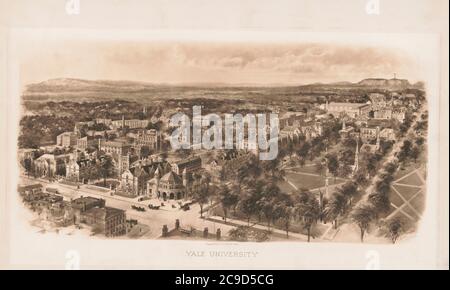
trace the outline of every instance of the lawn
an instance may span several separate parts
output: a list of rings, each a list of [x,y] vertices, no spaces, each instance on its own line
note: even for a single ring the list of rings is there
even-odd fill
[[[418,195],[415,198],[410,201],[410,203],[419,213],[423,213],[423,212],[425,208],[426,201],[425,194],[422,193]]]
[[[421,188],[404,186],[399,185],[395,185],[393,186],[407,201],[411,199]]]
[[[421,163],[416,163],[410,162],[405,166],[401,166],[396,175],[395,176],[395,180],[396,180],[410,173],[420,167]]]
[[[294,188],[285,181],[279,181],[277,184],[281,191],[287,193],[289,193],[295,190]]]
[[[414,185],[418,186],[422,186],[423,184],[422,180],[419,177],[417,173],[414,173],[410,175],[399,181],[397,182],[404,184]]]
[[[300,172],[292,173],[294,172],[287,172],[286,176],[290,182],[291,181],[296,186],[300,189],[300,188],[313,189],[326,186],[325,185],[325,178],[322,176],[314,176],[307,174],[303,174]],[[336,178],[336,182],[334,177],[330,177],[329,180],[329,185],[338,184],[345,182],[345,180],[340,178]]]
[[[403,201],[397,193],[392,189],[391,190],[389,196],[390,202],[394,204],[394,205],[398,207],[402,205],[403,203]]]
[[[106,186],[104,182],[105,181],[99,181],[93,184],[100,187],[104,187],[109,189],[111,186],[111,189],[115,189],[120,183],[119,181],[115,180],[106,180]]]
[[[319,172],[317,170],[315,165],[313,164],[309,164],[302,167],[298,166],[290,169],[291,170],[299,172],[302,172],[312,174],[319,174]]]
[[[403,208],[402,206],[402,211],[409,215],[410,216],[415,219],[418,219],[418,215],[409,207],[411,206],[404,206]]]

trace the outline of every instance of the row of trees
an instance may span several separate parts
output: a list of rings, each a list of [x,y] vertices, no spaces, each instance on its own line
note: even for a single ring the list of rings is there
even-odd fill
[[[275,183],[271,181],[258,180],[252,185],[248,184],[240,190],[231,185],[221,185],[218,196],[223,212],[224,221],[232,210],[236,214],[245,215],[249,227],[252,218],[256,219],[260,222],[264,220],[269,231],[276,224],[282,226],[286,232],[286,236],[289,237],[290,228],[293,222],[299,222],[307,233],[309,243],[310,240],[312,227],[320,218],[321,213],[318,199],[314,194],[306,190],[301,190],[290,195],[282,192]]]
[[[337,143],[340,139],[339,130],[341,125],[337,119],[333,119],[322,124],[322,135],[311,139],[312,140],[306,140],[305,136],[301,136],[290,141],[280,146],[278,158],[290,157],[290,159],[295,155],[297,156],[299,163],[302,167],[309,159],[311,161],[320,156],[326,149],[328,145]]]
[[[415,163],[423,150],[424,140],[421,136],[414,141],[406,140],[405,140],[402,145],[397,155],[399,162],[404,163],[408,161],[409,160],[413,160]]]
[[[368,199],[359,203],[351,212],[351,219],[359,226],[361,242],[363,242],[365,234],[369,228],[370,224],[374,221],[378,221],[381,216],[389,211],[390,205],[389,195],[391,184],[394,179],[393,177],[398,168],[398,163],[394,161],[386,164],[381,172],[378,176],[378,179],[374,186],[373,191],[369,194]],[[391,234],[395,233],[395,228],[394,224],[389,224],[392,228]],[[393,236],[394,242],[398,238]]]
[[[29,116],[23,116],[20,122],[20,132],[18,142],[19,148],[39,148],[39,146],[46,144],[53,144],[55,141],[57,136],[63,132],[73,130],[74,120],[69,117],[62,117],[54,115],[33,115]]]
[[[351,208],[353,201],[359,194],[358,185],[352,181],[348,181],[343,185],[336,190],[329,199],[325,203],[323,213],[323,217],[325,221],[332,222],[336,230],[338,226],[338,220],[346,215],[349,208]]]
[[[249,227],[252,219],[266,223],[268,230],[275,225],[282,227],[286,232],[287,238],[293,221],[299,223],[307,233],[309,242],[314,224],[321,218],[321,211],[317,197],[305,189],[292,194],[283,193],[277,185],[278,181],[284,178],[284,171],[280,169],[280,158],[269,161],[261,161],[255,156],[250,154],[233,170],[229,170],[220,186],[216,186],[211,183],[209,177],[194,178],[193,184],[190,190],[197,201],[200,205],[202,218],[204,206],[208,203],[218,203],[222,211],[224,222],[231,215],[245,218]]]

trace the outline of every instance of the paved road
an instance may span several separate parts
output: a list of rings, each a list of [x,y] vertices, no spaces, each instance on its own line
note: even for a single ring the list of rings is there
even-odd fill
[[[421,114],[425,112],[425,104],[420,110],[414,113],[415,117],[415,118],[407,132],[404,135],[400,140],[397,140],[389,154],[382,159],[384,159],[382,163],[381,167],[384,167],[386,165],[390,162],[396,159],[395,155],[400,149],[403,144],[403,142],[407,139],[409,134],[412,133],[414,127],[417,122],[420,118]],[[365,193],[363,197],[360,202],[362,202],[367,201],[368,197],[372,192],[375,185],[379,180],[379,176],[377,174],[372,180],[369,186],[366,188]]]
[[[148,205],[151,201],[139,202],[134,199],[130,199],[118,196],[112,196],[107,192],[103,192],[87,188],[83,186],[79,189],[72,186],[61,184],[40,179],[38,180],[22,176],[22,178],[27,180],[41,183],[46,186],[58,189],[61,194],[68,200],[84,196],[90,196],[105,199],[107,206],[118,208],[126,211],[127,218],[137,219],[140,223],[150,226],[150,231],[143,237],[150,238],[155,238],[160,237],[163,225],[167,225],[171,230],[175,225],[175,220],[179,219],[182,227],[187,228],[194,227],[199,230],[203,230],[206,226],[211,231],[220,228],[224,236],[233,227],[224,225],[218,225],[215,223],[201,219],[199,214],[200,208],[198,204],[192,205],[190,210],[186,211],[171,208],[171,204],[178,205],[176,201],[169,201],[163,202],[167,205],[159,210],[151,210],[147,208],[145,212],[142,212],[131,209],[131,205],[144,206]]]

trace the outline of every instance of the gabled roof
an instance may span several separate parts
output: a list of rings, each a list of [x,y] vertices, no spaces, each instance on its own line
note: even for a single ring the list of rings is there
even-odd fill
[[[172,171],[169,171],[171,172],[165,174],[161,179],[160,181],[170,183],[168,184],[172,184],[181,185],[182,183],[182,179],[176,174]]]
[[[134,170],[133,174],[135,177],[148,176],[148,174],[145,170],[144,168],[137,166],[139,167],[135,167]]]

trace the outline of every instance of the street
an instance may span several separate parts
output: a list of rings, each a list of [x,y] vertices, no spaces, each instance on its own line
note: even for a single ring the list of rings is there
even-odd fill
[[[105,199],[107,206],[125,210],[127,219],[136,219],[139,223],[147,225],[150,229],[142,238],[157,238],[161,236],[162,229],[163,225],[167,225],[170,229],[174,228],[176,219],[179,219],[181,227],[188,228],[194,227],[198,230],[202,230],[207,226],[210,232],[214,231],[220,228],[222,232],[222,235],[226,235],[233,227],[228,225],[218,224],[200,218],[200,206],[197,204],[192,204],[189,210],[186,211],[179,209],[178,202],[174,200],[170,200],[164,201],[165,206],[157,210],[152,210],[148,208],[148,203],[156,204],[154,200],[149,200],[138,202],[136,198],[132,199],[119,196],[111,196],[109,192],[102,192],[98,190],[89,189],[82,185],[80,189],[75,188],[71,186],[53,182],[49,182],[45,180],[29,178],[25,176],[20,177],[29,182],[39,183],[49,187],[58,189],[61,195],[67,200],[78,198],[82,196],[88,196]],[[132,205],[146,208],[145,212],[138,211],[131,208]],[[174,204],[177,208],[171,208]]]

